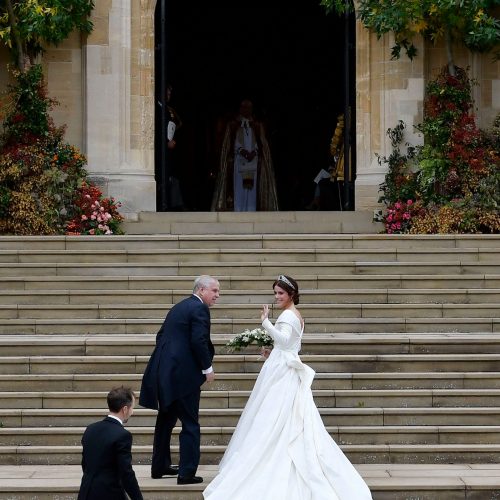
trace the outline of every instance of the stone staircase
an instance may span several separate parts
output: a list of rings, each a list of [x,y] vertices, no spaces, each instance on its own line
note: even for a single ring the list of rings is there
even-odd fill
[[[220,278],[222,295],[212,312],[212,334],[216,349],[216,382],[202,392],[202,475],[212,477],[263,362],[255,350],[229,354],[224,346],[231,335],[257,326],[261,304],[272,302],[271,282],[280,272],[294,276],[301,283],[301,311],[307,322],[301,358],[318,372],[312,389],[326,427],[369,483],[375,499],[497,499],[500,489],[500,259],[500,236],[480,235],[426,236],[393,236],[370,234],[198,234],[135,235],[108,237],[0,237],[0,499],[76,498],[80,477],[80,439],[86,425],[105,415],[105,395],[111,387],[123,384],[138,388],[157,331],[170,307],[189,294],[195,275],[208,272]],[[134,458],[146,498],[201,499],[200,486],[178,488],[173,479],[151,481],[147,464],[150,458],[155,411],[138,408],[128,426],[134,435]]]
[[[235,235],[248,234],[310,234],[375,233],[380,232],[383,227],[381,223],[373,221],[375,213],[368,210],[358,210],[339,212],[329,211],[325,212],[319,211],[310,212],[304,211],[254,212],[140,212],[135,221],[128,221],[123,224],[126,234],[176,234],[180,235],[193,234],[231,234]]]

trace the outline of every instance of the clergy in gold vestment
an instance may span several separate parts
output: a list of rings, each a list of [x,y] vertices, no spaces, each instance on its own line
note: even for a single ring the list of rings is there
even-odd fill
[[[257,210],[266,211],[278,210],[278,206],[275,179],[269,147],[262,124],[253,118],[253,106],[250,100],[242,100],[238,117],[228,123],[225,132],[221,153],[220,164],[212,205],[212,211],[253,211]]]

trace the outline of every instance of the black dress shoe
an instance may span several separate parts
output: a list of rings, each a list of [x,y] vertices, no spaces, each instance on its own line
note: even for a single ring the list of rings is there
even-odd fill
[[[203,478],[199,476],[178,476],[177,480],[177,484],[185,485],[186,484],[194,484],[201,483],[203,482]]]
[[[178,475],[179,470],[179,466],[172,465],[166,469],[160,474],[151,472],[151,477],[154,479],[159,479],[163,477],[164,476],[173,476]]]

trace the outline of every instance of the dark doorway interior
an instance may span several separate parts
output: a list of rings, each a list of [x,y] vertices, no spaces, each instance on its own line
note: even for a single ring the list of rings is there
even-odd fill
[[[265,124],[273,158],[281,210],[304,210],[312,198],[315,185],[313,179],[321,168],[327,168],[329,146],[338,115],[344,111],[344,24],[344,19],[335,15],[326,15],[318,0],[297,0],[294,4],[278,5],[273,2],[184,2],[158,0],[156,40],[160,40],[160,5],[165,1],[166,19],[166,48],[157,51],[156,69],[157,101],[161,91],[161,64],[166,64],[166,79],[173,87],[171,103],[184,123],[177,136],[176,159],[186,210],[209,210],[218,163],[218,149],[222,137],[225,119],[236,110],[242,98],[248,97],[254,101],[256,114]],[[350,45],[351,104],[354,102],[354,41]],[[162,129],[157,119],[157,173],[161,166],[161,157],[158,153],[159,133]],[[351,40],[355,36],[352,19]]]

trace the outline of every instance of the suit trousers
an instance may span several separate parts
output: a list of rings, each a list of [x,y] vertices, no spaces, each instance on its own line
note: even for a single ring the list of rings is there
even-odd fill
[[[182,427],[179,438],[180,455],[179,464],[179,476],[192,476],[196,474],[200,459],[200,430],[199,419],[200,389],[180,399],[173,401],[167,409],[158,412],[156,421],[154,439],[151,471],[153,475],[161,475],[172,464],[170,448],[172,431],[178,419],[181,421]]]

